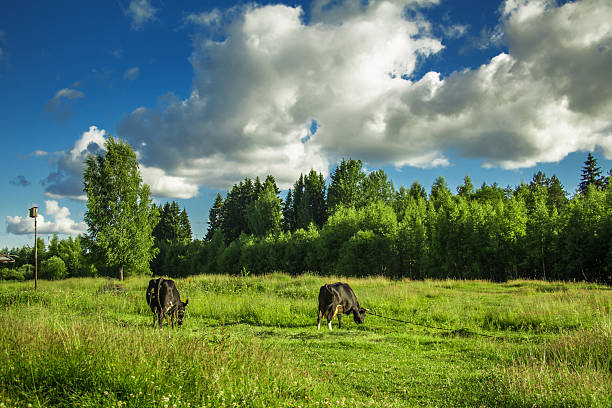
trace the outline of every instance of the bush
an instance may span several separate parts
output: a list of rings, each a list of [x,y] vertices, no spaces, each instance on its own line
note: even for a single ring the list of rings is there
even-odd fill
[[[24,276],[25,280],[29,280],[34,279],[34,269],[35,271],[34,265],[28,264],[23,264],[19,269],[19,270]]]
[[[5,280],[9,280],[24,281],[25,279],[24,273],[19,269],[6,268],[2,268],[1,270],[0,268],[0,279]]]
[[[57,280],[62,279],[67,277],[67,268],[63,260],[57,256],[53,256],[46,260],[41,263],[40,277],[43,279],[53,280]]]

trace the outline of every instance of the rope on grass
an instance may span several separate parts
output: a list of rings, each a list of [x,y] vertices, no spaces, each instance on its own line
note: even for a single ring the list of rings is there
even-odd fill
[[[365,313],[375,316],[390,320],[423,327],[433,329],[447,331],[451,334],[457,334],[470,333],[484,337],[495,339],[499,339],[499,337],[473,331],[466,328],[457,329],[453,329],[422,324],[414,322],[397,319],[385,316],[369,311]]]

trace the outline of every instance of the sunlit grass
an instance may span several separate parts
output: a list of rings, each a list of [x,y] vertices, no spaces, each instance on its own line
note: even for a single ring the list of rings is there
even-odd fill
[[[307,275],[294,278],[280,273],[263,276],[197,276],[176,280],[182,299],[190,298],[185,325],[179,330],[152,328],[152,316],[144,297],[149,278],[135,277],[120,283],[125,290],[108,290],[108,279],[74,279],[53,282],[41,281],[37,292],[31,283],[0,283],[0,403],[9,406],[123,406],[142,407],[205,406],[209,407],[294,406],[506,406],[510,407],[611,406],[611,289],[584,284],[519,281],[497,284],[481,281],[391,281],[384,278],[348,279]],[[316,331],[317,297],[320,285],[339,280],[347,281],[353,288],[361,305],[381,315],[409,322],[404,324],[369,315],[364,325],[356,325],[350,316],[344,316],[342,329]]]

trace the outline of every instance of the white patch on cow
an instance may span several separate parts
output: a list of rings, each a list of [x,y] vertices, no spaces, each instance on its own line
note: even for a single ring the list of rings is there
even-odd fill
[[[331,319],[328,323],[328,327],[331,332],[332,330],[332,321]]]
[[[343,306],[341,305],[337,305],[333,315],[332,320],[338,315],[338,313],[342,314],[343,312]]]
[[[320,322],[319,320],[317,327],[318,330],[320,330]]]

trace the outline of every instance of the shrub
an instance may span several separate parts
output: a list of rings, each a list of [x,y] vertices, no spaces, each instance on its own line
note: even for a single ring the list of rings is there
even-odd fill
[[[53,280],[57,280],[62,279],[67,277],[67,268],[63,260],[57,256],[53,256],[46,260],[41,263],[40,277],[44,279]]]

